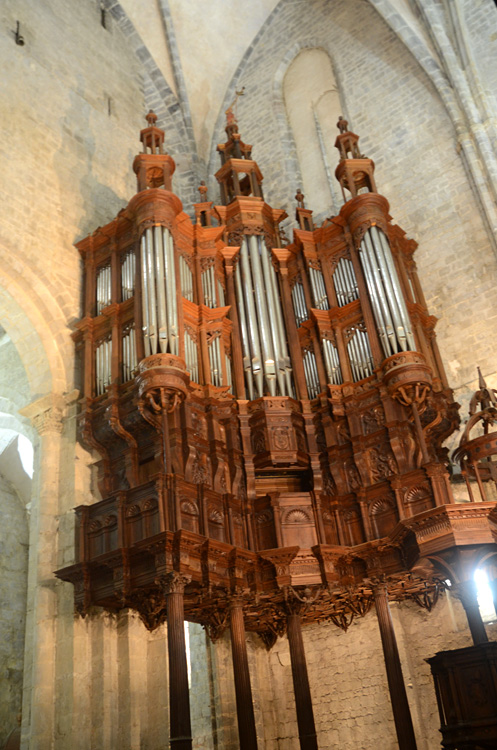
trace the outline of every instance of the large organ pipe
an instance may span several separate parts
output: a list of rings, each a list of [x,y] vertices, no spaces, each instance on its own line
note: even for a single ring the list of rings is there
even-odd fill
[[[158,312],[158,331],[160,352],[164,353],[167,352],[168,335],[167,326],[165,283],[164,249],[163,245],[161,227],[157,224],[154,228],[155,255],[157,290]]]
[[[167,309],[168,331],[170,339],[170,352],[176,356],[178,353],[178,334],[177,311],[176,286],[173,239],[167,228],[163,227],[163,239],[166,281],[167,294],[166,295]]]
[[[263,360],[263,364],[264,372],[271,396],[276,396],[276,389],[275,374],[276,366],[275,362],[276,356],[274,351],[269,318],[267,290],[264,284],[261,264],[261,260],[256,236],[250,235],[248,238],[249,252],[254,281],[254,293],[258,319]]]
[[[400,283],[388,240],[384,233],[376,227],[372,227],[373,236],[377,236],[387,265],[397,301],[400,310],[406,336],[407,344],[410,349],[415,349],[415,343],[413,335],[409,316],[400,285]]]
[[[286,331],[283,318],[276,272],[268,251],[264,246],[262,238],[258,237],[261,245],[261,254],[268,260],[269,276],[269,285],[272,290],[273,302],[276,315],[276,320],[278,333],[279,349],[286,382],[286,392],[282,384],[280,385],[281,391],[281,395],[291,395],[293,392],[292,371],[286,336]]]
[[[153,235],[153,229],[150,227],[146,229],[146,255],[147,271],[149,283],[148,288],[149,329],[148,331],[150,344],[151,354],[157,354],[157,313],[156,302],[157,298],[156,287],[157,280],[155,274]]]
[[[221,307],[225,306],[225,296],[224,289],[220,281],[218,279],[217,284],[218,293],[219,305]]]
[[[146,241],[145,232],[141,238],[141,264],[142,286],[142,295],[141,293],[142,303],[143,331],[144,347],[145,356],[149,356],[152,352],[151,351],[149,336],[150,325],[149,310],[149,281],[147,259]]]
[[[253,242],[258,244],[258,256],[261,259],[266,293],[265,299],[269,307],[269,313],[272,324],[268,321],[269,330],[271,335],[273,345],[276,374],[281,394],[286,394],[284,352],[283,348],[285,343],[283,338],[278,314],[280,311],[271,275],[272,264],[269,258],[268,253],[259,236],[251,238]]]
[[[263,373],[261,367],[261,353],[259,336],[253,290],[254,286],[252,279],[247,249],[247,242],[245,237],[241,243],[240,253],[241,271],[243,283],[243,297],[247,310],[247,321],[251,347],[252,355],[251,359],[252,369],[259,397],[264,396],[263,387]]]
[[[394,288],[391,282],[389,270],[382,252],[381,244],[370,229],[366,234],[366,242],[371,252],[376,259],[385,291],[389,308],[394,322],[397,342],[402,350],[407,350],[405,332],[402,322],[402,318]]]
[[[249,333],[247,325],[243,296],[240,267],[240,263],[237,263],[235,271],[235,280],[238,303],[238,310],[242,341],[243,362],[243,366],[246,378],[246,382],[250,398],[252,401],[254,394],[251,366],[251,351],[249,337]]]
[[[378,330],[379,337],[386,356],[397,353],[398,349],[393,325],[376,261],[369,253],[369,246],[364,238],[361,244],[361,251],[360,255],[371,300],[373,312]]]

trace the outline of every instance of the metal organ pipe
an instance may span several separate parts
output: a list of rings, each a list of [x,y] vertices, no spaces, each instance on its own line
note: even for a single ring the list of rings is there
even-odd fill
[[[256,235],[249,235],[247,239],[249,247],[249,252],[254,281],[254,287],[253,287],[258,319],[263,360],[263,366],[264,372],[271,396],[276,396],[276,391],[275,373],[276,367],[276,355],[274,351],[269,321],[268,300],[268,290],[265,286],[263,279],[260,254]]]
[[[111,290],[111,270],[110,266],[105,266],[97,270],[97,316],[101,313],[104,308],[111,304],[112,297]]]
[[[183,297],[192,302],[193,302],[193,277],[192,272],[187,262],[181,254],[179,258],[180,279],[182,294]]]
[[[285,393],[285,384],[284,380],[285,368],[285,364],[281,347],[282,342],[282,338],[278,316],[279,309],[271,275],[272,264],[266,251],[260,236],[252,238],[257,245],[257,251],[262,263],[264,282],[267,294],[265,298],[269,307],[269,313],[272,325],[268,322],[269,329],[272,340],[274,354],[273,357],[276,370],[276,375],[281,393]]]
[[[245,377],[250,398],[263,396],[265,385],[271,396],[293,394],[292,373],[276,273],[272,261],[270,252],[266,246],[262,237],[258,235],[247,235],[242,238],[238,262],[235,272],[235,282],[242,343]]]
[[[339,306],[342,307],[354,300],[358,298],[358,289],[351,261],[342,257],[336,267],[333,277],[333,281]]]
[[[276,317],[278,332],[279,345],[278,346],[282,360],[286,383],[286,395],[291,395],[293,391],[292,371],[290,358],[287,344],[286,333],[280,301],[277,277],[269,252],[264,246],[262,238],[259,236],[259,243],[261,252],[261,256],[267,258],[268,262],[269,270],[270,285],[273,293],[273,301]],[[280,385],[282,395],[285,395],[285,391],[282,385]]]
[[[297,326],[298,327],[306,320],[308,319],[308,314],[305,301],[305,297],[303,285],[300,281],[296,281],[292,289],[292,300]]]
[[[112,347],[112,343],[111,339],[106,339],[99,343],[95,351],[95,383],[97,396],[102,395],[111,381],[111,369]]]
[[[249,335],[250,346],[252,354],[251,361],[251,368],[254,375],[258,396],[262,397],[264,395],[263,382],[263,372],[261,366],[261,354],[258,325],[254,300],[254,286],[249,261],[247,247],[247,240],[244,236],[241,246],[240,251],[241,273],[243,281],[243,297],[247,310],[246,318]]]
[[[141,262],[142,300],[143,330],[145,356],[149,356],[158,352],[178,354],[178,337],[176,287],[173,241],[168,229],[159,225],[152,227],[147,227],[141,238]]]
[[[187,369],[190,374],[191,380],[198,383],[198,352],[197,345],[187,330],[185,329],[184,339],[185,341],[185,360]]]
[[[238,310],[242,341],[243,365],[247,387],[249,391],[250,400],[253,400],[254,394],[251,363],[251,351],[249,333],[247,325],[242,287],[240,267],[240,263],[237,263],[235,271],[235,281],[238,304]]]
[[[415,351],[415,343],[413,335],[409,316],[400,284],[397,272],[388,240],[383,231],[373,226],[371,230],[374,236],[378,237],[380,246],[389,271],[392,284],[399,307],[409,349]]]
[[[309,273],[315,304],[317,309],[328,310],[329,306],[324,280],[321,270],[310,267],[309,269]]]
[[[372,250],[369,236],[366,234],[361,243],[361,250],[360,255],[371,300],[373,312],[384,352],[387,357],[398,352],[398,348],[394,328],[381,278],[380,272]]]
[[[167,352],[167,348],[168,334],[166,306],[165,284],[164,249],[162,239],[161,227],[157,225],[154,228],[155,264],[157,284],[158,318],[158,334],[160,351],[163,353]]]
[[[135,264],[135,256],[134,251],[126,254],[121,266],[121,289],[122,301],[129,299],[134,295]]]
[[[361,257],[366,277],[369,264],[369,272],[374,279],[374,290],[376,294],[372,295],[372,303],[376,321],[379,326],[379,333],[386,356],[394,354],[401,350],[416,349],[410,321],[388,240],[381,229],[374,226],[367,231],[361,244]],[[383,337],[380,327],[384,320],[387,335]]]
[[[328,339],[323,339],[323,346],[327,371],[331,384],[338,385],[342,384],[343,380],[340,367],[338,352],[332,342]]]
[[[221,307],[225,306],[225,296],[224,289],[220,281],[218,279],[217,284],[218,293],[219,305]]]

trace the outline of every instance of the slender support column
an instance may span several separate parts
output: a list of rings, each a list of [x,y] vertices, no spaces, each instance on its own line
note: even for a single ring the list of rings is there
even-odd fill
[[[170,750],[192,750],[192,741],[187,664],[184,622],[184,606],[183,599],[185,586],[190,582],[191,578],[175,571],[165,576],[162,581],[167,603],[167,632],[169,667]]]
[[[299,614],[291,613],[287,615],[287,634],[289,643],[294,690],[300,746],[301,750],[318,750],[317,739],[306,662],[301,629],[301,619]]]
[[[478,604],[476,586],[474,580],[470,579],[465,581],[460,582],[457,587],[457,592],[465,611],[474,645],[488,642],[488,638]]]
[[[243,613],[241,601],[235,598],[230,606],[230,626],[233,664],[237,711],[240,750],[257,750],[257,740],[255,722],[247,654]]]
[[[382,643],[393,714],[399,746],[399,750],[416,750],[416,743],[410,710],[407,697],[393,624],[389,607],[386,586],[380,583],[375,589],[374,593],[375,603]]]

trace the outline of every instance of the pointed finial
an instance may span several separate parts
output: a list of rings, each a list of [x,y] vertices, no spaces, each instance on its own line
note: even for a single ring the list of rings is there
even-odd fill
[[[198,191],[200,194],[200,198],[201,202],[205,202],[208,201],[208,189],[206,185],[204,180],[202,180],[199,187],[198,186]]]
[[[482,411],[491,407],[497,408],[497,399],[495,395],[496,391],[493,389],[488,387],[479,367],[477,367],[478,375],[478,383],[479,389],[475,394],[471,400],[469,413],[472,414],[476,412],[476,404],[479,404]]]
[[[298,188],[295,197],[296,202],[297,201],[299,209],[300,208],[305,208],[304,199],[305,197],[300,188]]]
[[[340,133],[344,133],[348,131],[348,120],[344,119],[342,115],[341,114],[338,118],[337,126],[340,131]]]
[[[154,126],[157,120],[157,115],[152,111],[154,110],[149,110],[149,111],[145,118],[150,126]]]

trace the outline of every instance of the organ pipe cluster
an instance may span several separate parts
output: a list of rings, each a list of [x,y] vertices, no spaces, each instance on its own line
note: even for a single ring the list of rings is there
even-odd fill
[[[314,230],[310,211],[305,209],[300,190],[297,214],[301,228],[295,232],[295,241],[287,246],[289,257],[284,270],[275,253],[281,245],[277,224],[286,215],[281,211],[268,220],[260,184],[262,176],[251,158],[251,147],[236,139],[237,129],[232,123],[228,143],[220,146],[223,165],[217,174],[227,206],[215,207],[205,200],[196,206],[198,219],[193,232],[180,234],[175,220],[147,219],[118,252],[119,262],[115,262],[111,250],[98,261],[94,275],[94,302],[88,305],[100,322],[93,336],[92,395],[101,397],[112,383],[128,383],[135,377],[140,358],[167,353],[184,359],[191,382],[225,388],[238,398],[285,397],[315,398],[328,389],[371,377],[381,361],[378,350],[384,358],[421,347],[433,367],[436,358],[418,321],[415,334],[411,318],[417,280],[412,277],[412,261],[394,254],[382,221],[369,222],[356,244],[329,222]],[[153,125],[141,133],[145,152],[134,161],[140,189],[136,201],[147,192],[151,203],[167,193],[174,164],[161,147],[162,132]],[[367,171],[369,159],[347,158],[347,148],[341,148],[342,161],[336,173],[343,185],[355,195],[341,210],[345,217],[354,201],[365,201],[374,187],[374,179],[354,178],[355,162]],[[223,247],[234,244],[225,225],[229,211],[231,231],[237,230],[237,249],[233,256],[233,280],[230,294]],[[123,306],[123,313],[116,324],[108,311],[115,302]],[[161,176],[148,179],[148,167],[160,161]],[[176,216],[184,218],[179,201],[174,196]],[[250,224],[244,217],[247,210],[259,217]],[[123,219],[132,225],[134,213]],[[285,284],[290,304],[285,303]],[[301,373],[299,386],[295,368]],[[232,346],[235,336],[240,347]],[[243,205],[248,195],[251,205]]]

